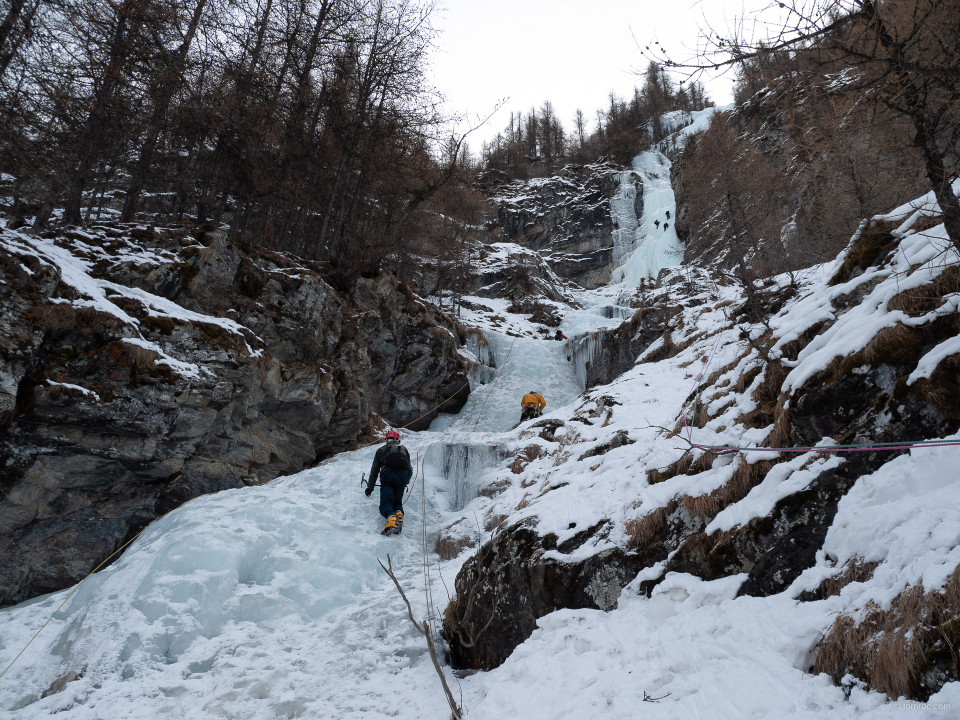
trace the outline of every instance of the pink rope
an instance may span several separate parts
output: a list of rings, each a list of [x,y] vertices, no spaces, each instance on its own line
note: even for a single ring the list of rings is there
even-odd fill
[[[952,442],[925,442],[891,445],[838,446],[779,448],[724,446],[715,446],[691,444],[692,448],[708,450],[755,452],[783,452],[804,453],[813,452],[817,453],[824,452],[856,452],[886,450],[902,450],[914,448],[945,447],[960,446],[960,441]]]
[[[807,452],[824,453],[882,451],[905,450],[919,448],[960,446],[960,441],[930,441],[908,442],[896,444],[872,444],[816,447],[806,446],[787,448],[775,448],[732,446],[716,446],[696,444],[692,444],[692,429],[687,422],[686,408],[682,407],[681,411],[688,442],[692,448],[714,451],[809,453]],[[694,382],[691,391],[698,385],[715,353],[722,331],[720,332],[711,352]]]

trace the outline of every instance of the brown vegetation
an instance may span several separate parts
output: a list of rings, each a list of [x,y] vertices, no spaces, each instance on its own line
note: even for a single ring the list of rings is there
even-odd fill
[[[433,38],[431,2],[384,0],[358,4],[343,0],[270,0],[254,2],[215,0],[70,0],[55,2],[15,2],[0,31],[0,170],[15,176],[13,228],[31,222],[38,231],[54,220],[53,208],[65,206],[64,224],[77,225],[98,221],[112,198],[122,195],[122,221],[136,221],[143,212],[175,223],[192,214],[200,226],[229,224],[233,238],[323,261],[336,281],[373,270],[386,255],[403,255],[417,239],[425,208],[448,186],[470,170],[462,135],[450,138],[432,88],[425,82],[424,67]],[[210,260],[215,251],[203,248],[199,257]]]
[[[819,600],[839,595],[843,588],[854,582],[865,582],[872,578],[874,571],[879,564],[878,562],[867,562],[859,557],[854,557],[845,565],[840,573],[832,577],[824,579],[819,585],[816,594]]]
[[[658,508],[640,518],[631,520],[626,523],[625,528],[628,539],[628,548],[632,550],[642,550],[662,539],[667,529],[667,519],[679,506],[677,500],[672,500],[666,506]]]
[[[889,610],[870,604],[859,621],[846,614],[839,616],[827,634],[817,645],[818,654],[813,669],[815,673],[828,673],[838,685],[845,675],[851,674],[892,698],[905,697],[925,701],[945,683],[957,680],[960,642],[960,567],[951,574],[942,591],[926,592],[922,586],[910,587],[895,598]]]
[[[771,460],[761,460],[752,464],[747,463],[741,460],[740,464],[734,472],[730,480],[721,487],[706,495],[696,496],[685,496],[682,501],[683,507],[690,512],[706,520],[712,519],[725,508],[745,498],[752,488],[759,484],[776,462]]]
[[[546,453],[540,445],[532,444],[526,447],[518,453],[510,467],[512,472],[516,474],[522,473],[528,464],[541,457],[543,457]]]

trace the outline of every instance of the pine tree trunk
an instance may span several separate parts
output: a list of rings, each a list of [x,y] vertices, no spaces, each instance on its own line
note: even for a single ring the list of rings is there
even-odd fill
[[[165,58],[167,66],[161,71],[159,78],[159,86],[146,138],[141,150],[126,196],[121,218],[121,222],[131,222],[134,218],[139,198],[145,184],[152,160],[170,103],[181,81],[187,55],[200,20],[207,0],[199,0],[181,46],[172,57]]]
[[[946,231],[953,245],[960,251],[960,202],[952,187],[949,175],[945,166],[943,154],[925,115],[914,115],[914,122],[916,130],[915,144],[923,156],[927,177],[930,182],[941,211]]]
[[[125,62],[127,47],[127,33],[128,19],[137,0],[126,0],[117,12],[116,26],[109,54],[110,60],[101,78],[99,87],[95,95],[93,105],[82,130],[78,144],[78,164],[72,180],[70,192],[67,198],[63,221],[67,225],[77,225],[81,223],[81,213],[82,195],[88,181],[94,161],[99,151],[107,112],[113,96],[114,87]]]

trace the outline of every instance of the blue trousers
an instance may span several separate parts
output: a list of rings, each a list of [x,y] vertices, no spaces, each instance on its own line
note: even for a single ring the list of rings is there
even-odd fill
[[[408,483],[408,479],[401,480],[391,473],[385,477],[381,473],[380,482],[380,501],[379,510],[381,515],[386,518],[390,515],[402,510],[402,503],[404,491]]]

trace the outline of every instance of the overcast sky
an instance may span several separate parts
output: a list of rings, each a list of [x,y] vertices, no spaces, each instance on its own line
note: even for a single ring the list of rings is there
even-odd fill
[[[644,46],[657,39],[675,58],[688,57],[698,41],[698,26],[704,26],[704,17],[722,33],[744,9],[740,0],[494,0],[441,0],[442,8],[435,18],[435,25],[441,32],[433,62],[433,81],[447,98],[449,110],[474,117],[488,115],[500,99],[510,99],[485,128],[473,135],[469,141],[474,152],[508,123],[510,110],[525,112],[549,99],[567,130],[572,129],[575,109],[582,108],[591,121],[591,130],[596,126],[596,110],[606,106],[611,90],[625,98],[639,81],[635,74],[647,65],[633,38]],[[733,73],[706,82],[709,97],[721,105],[732,100]],[[753,8],[764,0],[744,0]]]

